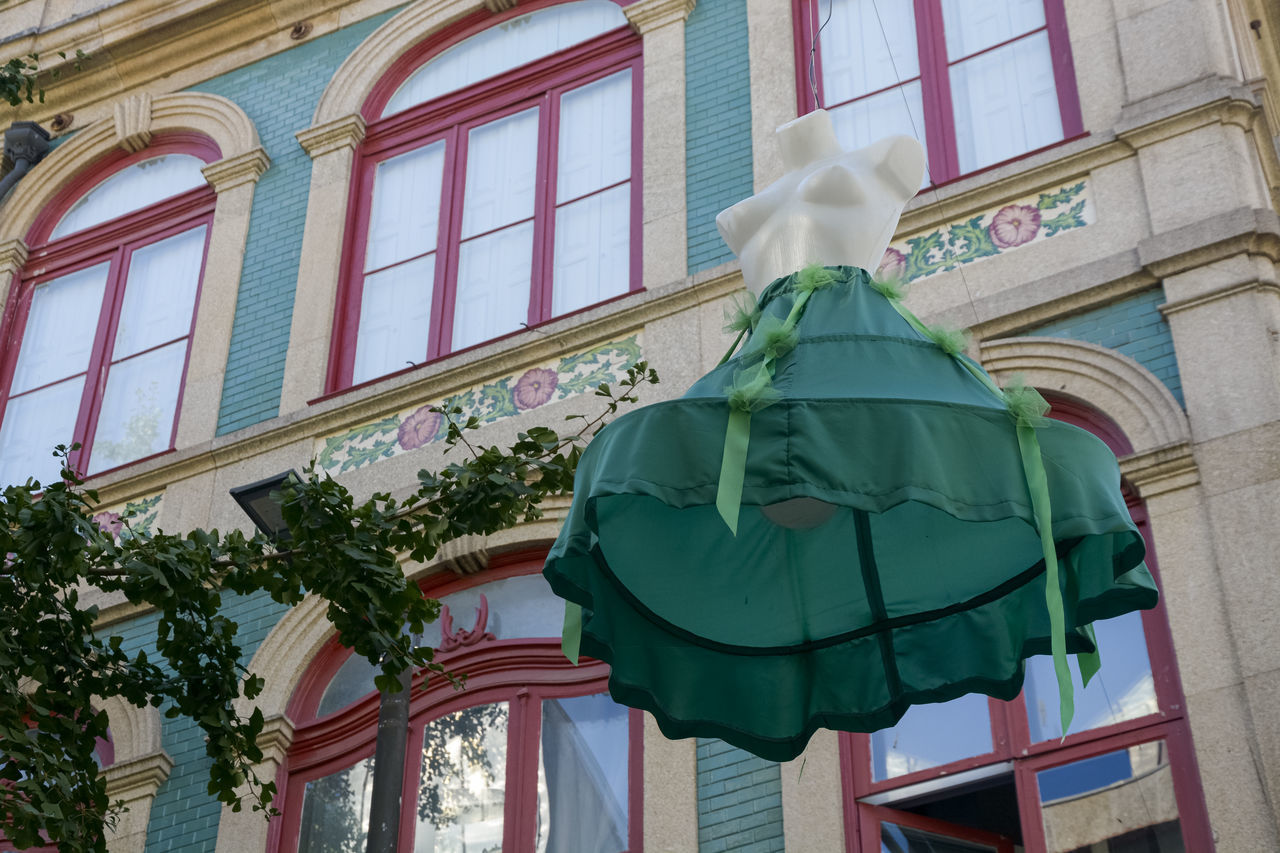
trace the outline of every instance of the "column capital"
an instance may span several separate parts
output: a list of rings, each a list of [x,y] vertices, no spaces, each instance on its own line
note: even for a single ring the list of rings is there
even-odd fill
[[[334,152],[345,149],[355,150],[365,136],[366,124],[362,116],[356,113],[295,133],[299,143],[313,160]]]
[[[220,193],[246,183],[255,183],[270,165],[270,159],[263,148],[258,147],[245,153],[211,163],[201,170],[205,177],[216,193]]]
[[[648,32],[674,23],[686,21],[696,5],[696,0],[637,0],[623,8],[624,13],[637,33],[643,36]]]

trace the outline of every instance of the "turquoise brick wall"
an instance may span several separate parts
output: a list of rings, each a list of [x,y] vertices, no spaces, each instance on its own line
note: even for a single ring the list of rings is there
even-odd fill
[[[387,13],[191,87],[192,91],[221,95],[237,103],[254,122],[272,165],[258,182],[253,203],[217,430],[220,435],[274,417],[278,412],[312,164],[293,134],[309,127],[317,101],[338,66],[352,50],[392,13]]]
[[[699,844],[699,853],[777,853],[784,850],[780,766],[718,740],[699,738],[696,746]]]
[[[175,762],[171,775],[159,789],[150,814],[146,849],[155,853],[174,851],[214,851],[221,805],[207,793],[209,762],[204,752],[204,734],[197,726],[185,719],[162,719],[162,747]],[[247,665],[263,640],[287,609],[263,593],[245,597],[225,595],[222,612],[238,624],[236,643],[242,648],[242,663]],[[154,647],[157,617],[154,613],[139,617],[115,629],[124,639],[124,647],[132,653],[144,648],[153,659],[160,659]]]
[[[1119,351],[1139,362],[1166,385],[1180,404],[1184,404],[1177,362],[1169,325],[1157,308],[1165,301],[1164,290],[1158,288],[1031,330],[1027,335],[1060,337],[1084,341]]]
[[[720,238],[713,219],[722,210],[753,194],[753,175],[746,5],[740,0],[699,0],[686,25],[686,137],[688,267],[690,274],[732,260],[734,255]]]

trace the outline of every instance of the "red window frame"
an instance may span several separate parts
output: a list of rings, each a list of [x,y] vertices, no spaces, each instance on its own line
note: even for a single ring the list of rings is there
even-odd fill
[[[402,56],[373,90],[361,111],[369,126],[354,167],[344,243],[342,268],[326,383],[326,395],[352,387],[375,170],[380,162],[445,139],[445,153],[428,350],[424,363],[516,335],[520,330],[453,351],[451,344],[467,153],[458,149],[471,128],[532,107],[540,108],[530,298],[525,327],[531,328],[596,306],[551,316],[555,210],[561,205],[555,198],[560,96],[565,92],[629,68],[631,72],[632,123],[629,286],[626,293],[600,303],[614,301],[641,289],[642,182],[642,74],[641,39],[626,26],[383,119],[380,115],[397,88],[430,58],[478,33],[504,21],[552,6],[564,0],[535,0],[498,14],[478,11]],[[359,383],[364,385],[419,368],[420,363]],[[586,194],[595,195],[613,186]]]
[[[838,104],[827,104],[823,93],[821,41],[814,43],[814,30],[821,27],[820,0],[792,0],[793,11],[798,115],[804,115],[814,109],[809,77],[810,48],[814,45],[814,79],[819,101],[828,109],[870,97],[920,78],[928,164],[933,187],[940,186],[964,177],[993,169],[1085,135],[1063,0],[1043,0],[1046,24],[955,60],[949,60],[947,56],[941,0],[913,0],[916,24],[920,74]],[[949,70],[951,66],[1025,38],[1047,30],[1064,139],[966,173],[960,170]]]
[[[839,740],[847,853],[880,850],[879,821],[885,819],[897,823],[900,816],[923,821],[919,816],[860,801],[864,798],[1006,762],[1012,764],[1026,853],[1046,853],[1036,774],[1041,770],[1162,738],[1169,747],[1171,772],[1182,834],[1188,850],[1212,850],[1212,836],[1186,714],[1186,709],[1163,598],[1156,608],[1140,612],[1158,705],[1156,713],[1095,729],[1071,733],[1061,740],[1031,741],[1024,692],[1008,703],[988,697],[993,751],[881,781],[873,780],[870,735],[842,733]],[[1051,404],[1050,417],[1084,428],[1101,438],[1118,457],[1132,453],[1134,449],[1117,424],[1079,400],[1050,393],[1044,395]],[[1121,483],[1127,505],[1147,548],[1146,564],[1160,587],[1160,578],[1146,505],[1127,483]]]
[[[196,134],[175,133],[156,138],[147,148],[135,153],[113,152],[83,171],[39,214],[26,239],[33,247],[21,275],[15,277],[0,324],[5,344],[0,354],[0,425],[3,421],[35,286],[89,267],[109,262],[108,275],[75,426],[65,443],[82,445],[68,457],[73,468],[82,474],[87,471],[107,380],[131,254],[139,248],[203,225],[207,230],[190,325],[186,333],[187,346],[167,449],[106,470],[92,472],[96,476],[169,453],[174,449],[212,225],[216,196],[211,186],[198,187],[83,230],[50,241],[51,232],[73,204],[107,178],[139,162],[168,154],[189,154],[209,163],[221,158],[220,150],[210,139]],[[148,352],[181,339],[176,338],[143,351]]]
[[[411,720],[403,787],[405,803],[416,803],[420,769],[415,757],[421,755],[426,724],[442,715],[478,705],[505,701],[509,703],[508,743],[519,748],[508,751],[508,781],[503,850],[531,853],[537,810],[536,783],[541,735],[541,700],[607,693],[608,664],[584,656],[576,667],[564,658],[559,637],[492,640],[437,653],[434,659],[452,671],[467,674],[466,689],[457,691],[441,677],[416,673],[412,681]],[[373,755],[376,740],[379,694],[372,692],[346,707],[317,718],[315,714],[326,686],[352,653],[334,638],[329,639],[302,677],[286,711],[291,720],[301,720],[278,779],[278,802],[283,802],[282,816],[274,820],[268,851],[290,853],[297,850],[305,783],[338,771]],[[509,554],[477,576],[430,578],[421,587],[426,594],[436,598],[493,581],[540,572],[546,551]],[[629,708],[628,785],[628,851],[643,851],[643,713]],[[413,850],[415,809],[402,809],[399,849]]]

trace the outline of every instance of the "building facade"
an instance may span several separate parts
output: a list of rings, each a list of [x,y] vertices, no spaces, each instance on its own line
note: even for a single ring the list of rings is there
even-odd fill
[[[190,1],[0,2],[0,57],[86,50],[88,63],[49,82],[46,101],[8,113],[55,130],[52,150],[0,200],[0,479],[46,476],[47,445],[73,441],[107,512],[168,531],[249,526],[227,490],[312,461],[360,495],[412,488],[419,470],[442,464],[442,423],[429,407],[449,399],[480,420],[486,444],[593,409],[592,389],[645,358],[664,380],[641,403],[675,397],[717,362],[731,340],[723,316],[743,277],[715,229],[714,215],[782,175],[773,129],[821,103],[850,148],[896,131],[917,136],[929,151],[926,183],[906,211],[879,273],[910,284],[907,304],[925,320],[970,328],[973,354],[1002,382],[1020,372],[1054,404],[1054,416],[1094,431],[1119,456],[1126,494],[1163,592],[1160,608],[1099,625],[1104,665],[1065,736],[1056,726],[1051,666],[1033,659],[1023,695],[1009,704],[978,696],[913,709],[894,729],[866,736],[820,731],[799,760],[778,766],[714,740],[666,741],[651,720],[606,698],[604,664],[568,665],[559,652],[561,608],[536,573],[568,505],[558,501],[540,522],[456,543],[431,564],[404,567],[449,608],[430,638],[450,667],[471,675],[464,693],[430,680],[414,694],[403,849],[447,851],[1176,851],[1280,850],[1280,571],[1280,288],[1279,9],[1260,0],[466,0]],[[130,806],[110,842],[115,851],[360,851],[377,714],[370,672],[338,645],[316,601],[286,609],[261,596],[229,603],[249,667],[266,678],[263,775],[280,784],[279,819],[225,809],[205,793],[208,766],[196,727],[111,701],[110,791]],[[153,615],[107,599],[101,616],[137,648],[148,644]]]

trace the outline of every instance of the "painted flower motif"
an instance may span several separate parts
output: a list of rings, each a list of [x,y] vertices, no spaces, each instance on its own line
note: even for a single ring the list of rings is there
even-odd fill
[[[92,519],[99,527],[102,531],[110,533],[114,537],[118,536],[123,529],[124,525],[118,513],[112,512],[101,512],[93,516]]]
[[[906,258],[900,251],[892,248],[887,248],[875,275],[878,280],[885,281],[894,281],[901,280],[905,272]]]
[[[558,377],[556,371],[546,368],[532,368],[523,374],[516,383],[514,390],[514,399],[517,407],[523,410],[532,409],[549,401],[558,384]]]
[[[1037,208],[1029,205],[1007,205],[999,210],[994,216],[988,229],[993,242],[1000,248],[1010,248],[1028,243],[1037,235],[1041,222],[1041,214]]]
[[[398,435],[398,440],[401,447],[406,450],[415,449],[435,440],[443,420],[443,416],[438,412],[431,411],[430,404],[420,408],[404,419],[399,426]]]

